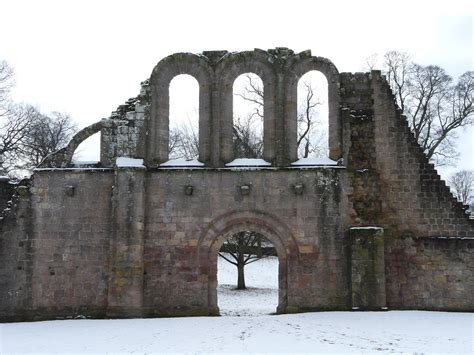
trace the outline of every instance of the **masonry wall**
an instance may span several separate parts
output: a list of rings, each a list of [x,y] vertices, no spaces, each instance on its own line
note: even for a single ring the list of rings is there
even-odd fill
[[[471,276],[474,259],[472,244],[474,237],[474,220],[470,220],[464,211],[464,207],[452,196],[449,189],[426,158],[409,129],[406,119],[398,108],[386,80],[377,72],[362,74],[341,74],[341,80],[346,153],[348,164],[348,172],[353,190],[349,197],[352,204],[352,225],[373,224],[385,228],[385,251],[387,306],[395,308],[472,310],[474,306],[472,296],[473,280]]]
[[[0,176],[0,211],[3,211],[4,209],[9,207],[9,201],[11,201],[14,192],[15,186],[15,184],[11,182],[9,178]]]
[[[395,104],[391,91],[386,81],[376,71],[372,83],[374,94],[374,108],[376,116],[376,145],[378,168],[380,176],[381,195],[384,202],[384,214],[380,217],[387,230],[387,255],[386,259],[387,279],[387,303],[397,308],[467,310],[474,310],[472,267],[474,263],[474,220],[468,218],[464,206],[454,198],[446,184],[426,158],[409,129],[407,121]]]
[[[82,314],[92,316],[104,316],[107,303],[108,272],[110,233],[111,198],[113,181],[113,172],[76,172],[42,171],[36,173],[31,185],[17,203],[14,216],[6,226],[9,230],[3,234],[1,250],[6,259],[2,259],[2,272],[0,294],[0,314],[3,319],[12,320],[37,319],[78,316]],[[6,280],[4,274],[9,274]]]
[[[3,261],[2,271],[14,271],[25,278],[11,278],[1,293],[1,315],[4,320],[41,319],[78,316],[105,317],[211,314],[217,312],[215,300],[210,294],[215,293],[218,238],[230,230],[254,229],[265,234],[276,243],[280,261],[284,263],[280,268],[280,311],[350,309],[348,249],[344,236],[346,201],[343,196],[346,185],[343,168],[322,168],[318,169],[220,170],[158,170],[146,173],[142,170],[124,169],[101,171],[38,171],[22,206],[17,206],[27,217],[29,229],[24,235],[30,247],[26,257],[21,257],[24,244],[18,244],[19,224],[13,224],[11,238],[2,239],[2,252],[12,256]],[[15,296],[17,304],[15,310],[4,298],[20,285],[28,290],[24,300]],[[241,191],[241,185],[250,185],[250,194],[244,195]],[[295,183],[303,186],[301,195],[295,192]],[[193,186],[192,196],[185,193],[185,186]],[[22,270],[14,270],[22,262],[26,262]],[[137,196],[144,196],[143,206]],[[139,213],[144,206],[145,216]]]
[[[146,230],[144,262],[144,305],[149,314],[175,313],[191,311],[205,313],[208,307],[213,307],[208,302],[208,283],[215,279],[211,263],[216,261],[218,255],[208,255],[213,241],[207,239],[208,232],[216,229],[216,236],[229,228],[257,228],[261,230],[266,227],[278,229],[280,225],[285,226],[280,236],[285,249],[287,265],[287,286],[280,286],[287,289],[287,306],[294,310],[303,309],[345,309],[349,308],[348,267],[343,233],[345,201],[342,196],[344,182],[343,169],[313,169],[300,171],[288,169],[284,170],[233,171],[225,170],[165,171],[148,175],[147,184],[148,193]],[[301,182],[305,187],[302,195],[295,194],[292,186]],[[251,186],[250,195],[242,195],[240,187],[243,183]],[[185,195],[185,185],[193,185],[193,195]],[[276,238],[267,234],[270,239]]]
[[[31,306],[32,294],[33,247],[32,236],[31,201],[28,193],[28,186],[17,186],[17,193],[7,197],[10,202],[8,209],[2,212],[2,220],[0,226],[0,319],[6,321],[22,320],[28,319]]]
[[[374,94],[375,130],[375,149],[377,156],[377,169],[380,176],[381,191],[384,204],[385,213],[381,222],[391,226],[392,232],[401,235],[406,230],[417,236],[459,237],[474,236],[474,221],[469,220],[464,207],[452,195],[449,188],[426,158],[409,128],[407,120],[396,105],[390,89],[385,79],[381,77],[379,72],[375,72],[372,82]]]
[[[474,311],[474,271],[473,267],[474,239],[460,238],[446,238],[432,237],[412,238],[408,237],[392,240],[388,248],[389,258],[387,265],[388,278],[389,284],[387,290],[388,307],[392,309],[418,309],[468,311]]]
[[[89,315],[102,315],[107,302],[108,272],[111,220],[111,203],[113,176],[110,172],[45,172],[36,172],[32,189],[34,254],[32,296],[32,308],[41,315],[59,314],[78,315],[85,311]]]

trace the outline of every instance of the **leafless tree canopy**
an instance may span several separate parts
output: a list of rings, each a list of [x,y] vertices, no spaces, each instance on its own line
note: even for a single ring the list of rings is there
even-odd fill
[[[454,192],[458,200],[465,205],[467,205],[474,202],[474,198],[473,194],[474,188],[474,171],[465,170],[461,170],[452,175],[449,181],[450,186],[454,189]]]
[[[17,175],[26,170],[30,170],[36,166],[48,155],[66,145],[77,129],[69,115],[56,112],[49,116],[41,113],[38,109],[31,105],[14,103],[8,95],[13,85],[13,71],[6,62],[0,60],[0,169],[2,174],[10,174]]]
[[[0,60],[0,105],[4,103],[7,100],[10,89],[12,88],[14,83],[13,72],[12,68],[10,67],[6,61]]]
[[[453,80],[441,67],[433,65],[423,66],[412,62],[408,54],[394,51],[384,54],[384,67],[387,78],[391,85],[399,105],[406,115],[410,123],[413,133],[430,160],[434,161],[438,165],[452,165],[458,156],[455,143],[457,129],[461,127],[474,124],[474,71],[468,71],[461,76],[456,84]]]
[[[244,88],[243,93],[238,92],[235,95],[240,97],[246,101],[250,102],[255,104],[254,109],[255,111],[251,113],[251,116],[259,116],[262,120],[264,116],[263,112],[264,108],[264,91],[261,81],[254,78],[250,74],[246,74],[245,77],[247,82]]]
[[[38,165],[45,157],[54,152],[67,145],[72,136],[77,132],[77,128],[68,114],[57,112],[53,112],[51,116],[49,116],[39,113],[32,122],[30,129],[23,144],[25,153],[25,159],[26,168],[29,169]]]
[[[183,158],[187,160],[197,159],[199,155],[199,138],[197,128],[190,122],[187,123],[182,123],[180,126],[172,128],[170,131],[169,140],[169,155],[170,159]]]
[[[309,80],[303,82],[303,100],[301,100],[300,105],[301,105],[298,116],[298,130],[297,145],[300,157],[307,158],[312,155],[320,157],[325,155],[325,145],[324,143],[325,135],[320,133],[324,130],[316,131],[317,127],[322,123],[318,119],[317,107],[323,104],[321,99],[315,94],[316,86]]]
[[[244,269],[246,265],[272,255],[275,255],[275,251],[270,241],[261,234],[251,231],[243,231],[238,233],[227,236],[225,241],[219,253],[219,256],[228,262],[236,266],[238,271],[237,289],[246,289]]]

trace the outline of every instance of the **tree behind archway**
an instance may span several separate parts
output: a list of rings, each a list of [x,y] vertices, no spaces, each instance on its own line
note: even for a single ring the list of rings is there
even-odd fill
[[[225,240],[219,252],[219,256],[236,267],[238,271],[237,289],[246,289],[245,278],[245,266],[266,257],[276,255],[275,249],[270,241],[261,234],[253,231],[242,231],[237,233],[228,235]]]

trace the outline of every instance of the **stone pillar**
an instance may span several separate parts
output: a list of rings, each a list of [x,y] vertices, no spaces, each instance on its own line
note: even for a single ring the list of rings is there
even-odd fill
[[[112,317],[142,317],[143,295],[143,275],[144,271],[143,262],[145,203],[145,168],[127,167],[115,169],[115,182],[112,202],[113,206],[112,218],[113,230],[111,241],[111,252],[107,316]]]
[[[356,310],[375,310],[386,309],[385,274],[384,243],[384,232],[383,228],[377,227],[354,227],[350,229],[351,253],[351,276],[352,298],[352,308]]]

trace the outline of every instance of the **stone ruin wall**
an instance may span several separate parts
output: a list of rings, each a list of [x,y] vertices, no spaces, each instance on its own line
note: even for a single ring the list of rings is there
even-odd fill
[[[350,134],[343,146],[349,147],[347,166],[354,192],[350,198],[357,215],[352,222],[378,225],[384,228],[387,306],[391,308],[408,309],[472,310],[474,302],[474,270],[472,266],[474,242],[473,220],[468,219],[463,205],[454,198],[447,186],[427,159],[410,130],[406,118],[399,109],[387,81],[376,70],[369,74],[341,74],[341,100],[344,108],[342,113],[345,135]]]
[[[228,93],[216,84],[205,87],[204,93],[221,103],[210,114],[222,119],[204,133],[200,155],[213,169],[159,169],[156,164],[166,159],[160,144],[153,146],[153,140],[162,142],[166,124],[156,110],[157,82],[145,81],[139,96],[119,107],[110,118],[84,131],[80,139],[48,162],[49,166],[35,172],[31,180],[22,182],[13,197],[10,192],[1,195],[1,204],[11,208],[3,213],[0,241],[0,319],[6,321],[78,316],[111,317],[216,314],[216,261],[222,233],[250,227],[267,235],[277,247],[280,264],[279,279],[279,313],[309,310],[398,309],[474,310],[474,226],[415,142],[406,120],[398,108],[386,81],[376,70],[371,73],[343,73],[329,81],[337,90],[337,97],[332,96],[331,153],[333,158],[342,158],[343,166],[296,169],[285,168],[296,152],[287,135],[294,129],[291,119],[296,107],[291,99],[296,79],[311,67],[311,57],[306,51],[296,57],[289,50],[284,56],[273,56],[273,65],[282,70],[288,63],[305,62],[290,73],[292,85],[276,84],[265,104],[275,98],[272,109],[277,118],[265,130],[267,159],[280,168],[255,170],[221,169],[223,163],[230,161],[228,129]],[[100,165],[79,170],[68,164],[76,143],[99,129],[102,133]],[[228,60],[226,67],[232,74],[221,74],[227,84],[240,73],[255,68],[247,53],[234,61]],[[174,55],[161,62],[172,64],[173,71],[166,68],[165,88],[175,74],[189,68],[179,60],[190,56]],[[115,158],[121,156],[145,158],[147,169],[115,167]],[[250,194],[244,195],[240,189],[243,184],[251,186]],[[294,184],[304,184],[303,194],[296,193]],[[213,57],[207,60],[215,67],[219,60]],[[193,186],[191,196],[186,191],[186,186]],[[154,139],[148,136],[154,126]],[[207,52],[210,57],[220,52]]]

